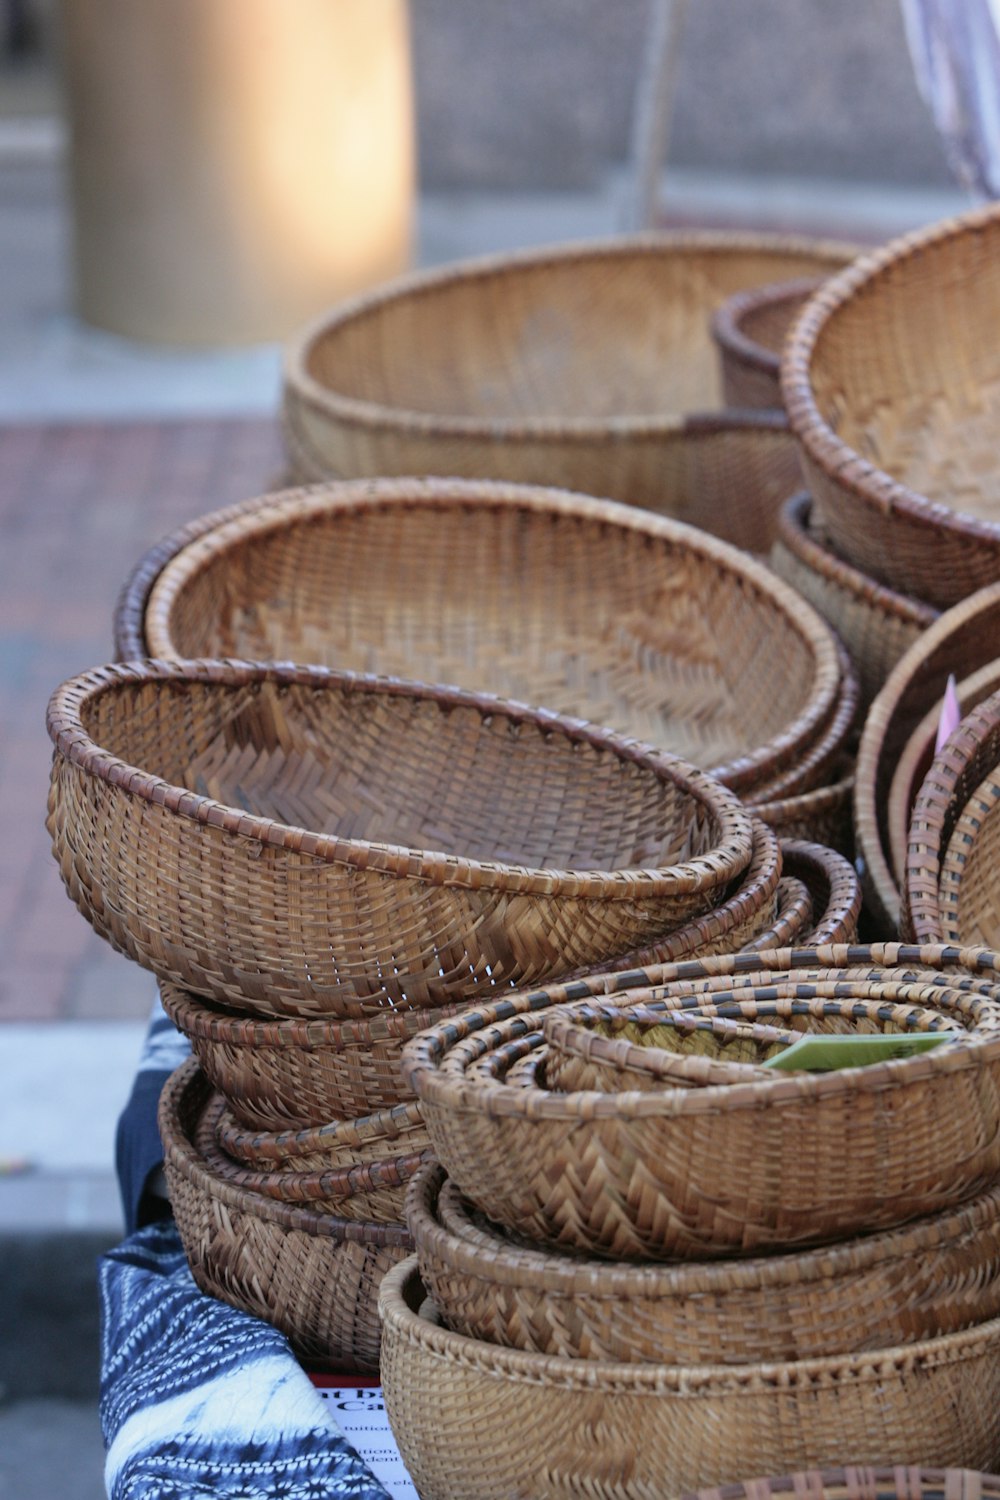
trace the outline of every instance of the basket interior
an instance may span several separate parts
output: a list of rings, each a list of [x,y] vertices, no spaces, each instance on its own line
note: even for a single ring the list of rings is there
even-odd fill
[[[664,747],[703,767],[721,766],[765,744],[807,708],[816,690],[817,665],[813,644],[763,583],[685,541],[603,521],[594,515],[519,506],[512,502],[487,505],[392,505],[274,512],[251,525],[229,527],[204,561],[182,553],[163,571],[148,611],[154,653],[307,662],[436,682],[444,681],[577,715]]]
[[[781,1052],[788,1044],[783,1041],[767,1040],[748,1034],[748,1027],[714,1025],[710,1020],[682,1026],[669,1024],[662,1019],[647,1022],[631,1020],[619,1027],[612,1022],[596,1022],[586,1028],[599,1036],[628,1042],[641,1048],[667,1052],[680,1056],[703,1057],[724,1062],[756,1065]]]
[[[701,801],[647,767],[559,731],[431,697],[264,678],[231,684],[190,680],[123,681],[89,696],[82,709],[84,728],[102,749],[147,772],[236,809],[315,832],[450,853],[471,859],[546,868],[607,870],[670,865],[713,849],[722,838],[721,822]]]

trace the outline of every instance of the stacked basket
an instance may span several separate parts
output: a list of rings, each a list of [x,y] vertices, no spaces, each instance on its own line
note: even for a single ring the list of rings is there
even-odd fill
[[[746,1475],[841,1461],[964,1464],[992,1470],[1000,1461],[1000,1423],[995,1398],[1000,1342],[1000,988],[995,954],[882,946],[721,957],[622,977],[616,992],[581,1000],[579,985],[525,994],[437,1025],[405,1049],[403,1071],[417,1093],[438,1164],[423,1167],[408,1188],[407,1209],[418,1258],[395,1269],[382,1286],[383,1388],[400,1449],[425,1500],[507,1494],[637,1497],[725,1483]],[[772,1071],[764,1065],[802,1032],[949,1034],[926,1053],[824,1074]]]

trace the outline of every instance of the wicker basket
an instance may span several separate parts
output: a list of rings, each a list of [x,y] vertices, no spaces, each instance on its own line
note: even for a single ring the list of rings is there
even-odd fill
[[[284,382],[284,432],[292,470],[302,480],[412,474],[447,474],[549,484],[654,506],[672,491],[677,453],[684,463],[687,416],[721,406],[721,384],[708,322],[716,306],[735,290],[813,272],[818,261],[842,261],[843,247],[773,236],[670,234],[602,241],[489,257],[404,277],[339,308],[307,330],[289,349]]]
[[[336,1120],[347,1120],[395,1106],[410,1098],[399,1077],[400,1054],[405,1041],[443,1016],[441,1009],[385,1011],[368,1019],[340,1023],[321,1019],[262,1020],[231,1012],[162,980],[159,989],[165,1010],[179,1030],[188,1037],[203,1069],[215,1088],[225,1096],[235,1117],[246,1127],[268,1131],[298,1130]]]
[[[160,657],[230,656],[315,662],[490,691],[580,716],[684,755],[742,791],[761,789],[796,766],[828,730],[843,695],[833,634],[796,593],[750,559],[693,530],[637,510],[551,491],[471,482],[406,480],[332,486],[284,495],[184,546],[160,573],[145,610],[144,631],[150,654]],[[379,579],[379,608],[372,609],[372,578]]]
[[[735,408],[764,409],[781,408],[780,357],[784,342],[792,323],[810,297],[823,283],[824,277],[809,276],[740,291],[727,298],[716,310],[711,321],[711,331],[719,352],[723,395],[727,406]],[[828,267],[829,272],[840,269],[854,257],[846,256],[841,261]]]
[[[877,1468],[861,1465],[812,1471],[772,1478],[752,1479],[685,1496],[680,1500],[769,1500],[773,1497],[809,1496],[809,1500],[994,1500],[1000,1492],[1000,1477],[960,1468],[944,1470],[898,1465],[892,1468]]]
[[[354,1120],[338,1121],[300,1131],[270,1132],[246,1129],[225,1109],[221,1110],[214,1121],[217,1143],[237,1163],[255,1170],[286,1170],[307,1173],[329,1172],[358,1165],[372,1165],[414,1155],[426,1149],[428,1140],[418,1102],[413,1101]]]
[[[926,714],[941,701],[950,672],[961,681],[996,659],[1000,640],[1000,583],[978,593],[944,614],[918,639],[893,670],[868,713],[860,741],[855,772],[855,828],[859,855],[863,864],[866,906],[879,929],[894,933],[900,921],[899,881],[904,873],[891,867],[888,825],[891,780],[909,739]]]
[[[840,774],[829,784],[796,795],[751,805],[751,810],[777,833],[782,841],[793,840],[808,842],[824,846],[850,859],[854,852],[854,837],[852,816],[854,783],[853,760],[845,757],[838,767]]]
[[[784,403],[800,445],[807,485],[838,554],[902,592],[946,608],[1000,577],[1000,498],[994,458],[997,418],[1000,407],[1000,353],[983,331],[1000,313],[1000,277],[996,269],[1000,239],[1000,209],[993,205],[910,234],[867,256],[825,284],[801,313],[786,344],[782,374]]]
[[[890,590],[842,560],[832,550],[823,533],[812,522],[812,501],[807,493],[794,495],[782,508],[777,519],[777,536],[771,552],[771,563],[777,574],[799,591],[833,627],[846,646],[860,678],[863,705],[870,705],[896,663],[938,616],[935,608]]]
[[[959,1209],[897,1229],[820,1250],[729,1261],[658,1266],[619,1265],[537,1249],[508,1237],[464,1201],[437,1163],[422,1168],[407,1190],[407,1214],[424,1284],[450,1330],[497,1345],[570,1358],[679,1365],[734,1364],[835,1356],[915,1342],[969,1327],[1000,1315],[1000,1191],[996,1188]]]
[[[750,862],[752,822],[733,794],[691,766],[579,722],[451,690],[314,669],[231,663],[138,664],[102,669],[70,681],[53,695],[47,722],[56,744],[48,824],[67,889],[99,932],[161,977],[243,1009],[351,1017],[386,1007],[439,1005],[610,960],[707,911]]]
[[[750,805],[763,807],[790,799],[827,786],[841,771],[848,752],[847,748],[854,740],[860,703],[860,685],[852,664],[842,644],[837,640],[836,645],[840,672],[837,695],[829,716],[810,746],[803,749],[795,764],[767,780],[751,795],[745,794]]]
[[[891,1463],[904,1453],[909,1462],[996,1468],[1000,1459],[1000,1408],[995,1397],[1000,1374],[1000,1321],[912,1345],[789,1363],[684,1367],[567,1359],[500,1348],[444,1330],[425,1295],[412,1259],[386,1276],[378,1299],[383,1325],[382,1381],[386,1410],[405,1465],[423,1500],[494,1500],[498,1496],[550,1500],[589,1493],[605,1500],[642,1500],[738,1479],[742,1475],[843,1461]]]
[[[512,1061],[543,1046],[536,1011],[582,997],[573,986],[556,987],[470,1012],[425,1032],[405,1047],[401,1072],[418,1097],[432,1146],[458,1187],[495,1221],[540,1242],[615,1256],[709,1258],[721,1254],[834,1240],[942,1210],[986,1188],[1000,1171],[1000,1048],[994,954],[885,945],[718,957],[650,970],[642,990],[632,974],[626,1004],[661,998],[674,1008],[705,1007],[707,997],[720,1014],[765,1021],[807,1013],[826,993],[841,1006],[850,997],[894,1007],[892,1026],[976,1025],[969,1039],[921,1055],[823,1075],[786,1073],[764,1083],[641,1094],[558,1094],[505,1080]]]
[[[177,1227],[195,1279],[202,1290],[273,1324],[288,1337],[297,1355],[313,1370],[378,1370],[380,1338],[376,1301],[379,1285],[387,1270],[406,1256],[411,1242],[404,1226],[351,1221],[280,1203],[220,1180],[205,1164],[194,1145],[194,1135],[211,1089],[192,1058],[167,1082],[160,1099],[159,1126],[164,1148],[164,1168]]]
[[[803,882],[812,896],[812,926],[799,935],[792,946],[813,947],[828,944],[853,943],[856,939],[862,900],[861,886],[855,868],[841,854],[813,842],[787,840],[782,842],[783,869],[786,874]]]

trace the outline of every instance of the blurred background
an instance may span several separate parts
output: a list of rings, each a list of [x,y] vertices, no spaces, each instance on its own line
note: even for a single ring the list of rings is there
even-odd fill
[[[270,488],[283,470],[278,421],[282,341],[323,308],[409,266],[653,224],[802,230],[873,243],[966,206],[916,82],[897,0],[709,0],[675,7],[667,47],[655,29],[670,9],[638,0],[237,0],[0,0],[0,1043],[0,1497],[101,1496],[94,1257],[121,1234],[112,1163],[114,1120],[127,1095],[155,985],[100,941],[65,899],[43,825],[50,750],[43,721],[47,694],[66,676],[109,659],[114,599],[132,564],[160,536],[202,512]]]

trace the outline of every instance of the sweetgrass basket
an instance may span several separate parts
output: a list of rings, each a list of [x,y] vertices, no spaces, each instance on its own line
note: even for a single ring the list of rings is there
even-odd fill
[[[448,1329],[487,1343],[566,1358],[678,1365],[731,1365],[843,1355],[926,1339],[976,1325],[1000,1315],[1000,1191],[995,1187],[965,1206],[911,1225],[817,1250],[725,1261],[664,1265],[617,1264],[535,1248],[495,1227],[463,1198],[437,1163],[423,1167],[407,1189],[406,1212],[424,1284]]]
[[[993,456],[1000,399],[1000,355],[983,331],[1000,313],[1000,278],[996,271],[1000,211],[993,205],[907,235],[864,257],[825,284],[804,308],[786,343],[782,373],[784,403],[800,446],[806,482],[838,554],[894,588],[945,609],[997,578],[1000,573],[999,493]]]
[[[386,1410],[405,1465],[424,1500],[490,1500],[499,1495],[545,1500],[592,1493],[610,1500],[640,1500],[738,1480],[741,1475],[836,1463],[849,1454],[856,1463],[888,1464],[904,1453],[908,1462],[996,1469],[1000,1455],[1000,1411],[994,1395],[1000,1374],[1000,1321],[913,1344],[821,1359],[729,1366],[642,1365],[564,1358],[505,1349],[445,1330],[425,1293],[412,1258],[383,1279],[379,1302],[384,1329],[381,1374]]]
[[[167,658],[209,656],[312,662],[488,691],[592,720],[689,758],[745,793],[761,789],[793,772],[821,738],[834,756],[829,731],[842,706],[842,671],[832,633],[800,596],[747,556],[679,523],[594,499],[527,487],[441,480],[395,480],[289,492],[208,530],[161,567],[144,608],[142,633],[148,655]],[[372,609],[372,579],[378,579],[378,609]]]
[[[776,1022],[823,1011],[824,997],[842,1016],[853,998],[865,1020],[882,1004],[889,1029],[974,1027],[954,1043],[914,1057],[826,1074],[783,1074],[765,1083],[636,1094],[552,1093],[535,1067],[508,1078],[510,1067],[545,1051],[537,1011],[586,997],[571,984],[516,997],[431,1028],[404,1048],[402,1075],[418,1097],[433,1149],[459,1188],[494,1220],[537,1241],[614,1256],[698,1258],[836,1240],[942,1210],[984,1189],[1000,1171],[1000,1047],[994,953],[877,945],[736,955],[661,967],[620,981],[621,1003],[661,1003],[672,1009],[712,1006],[719,1015]],[[849,1138],[849,1153],[830,1146]]]
[[[847,648],[860,678],[863,705],[870,705],[897,662],[937,617],[938,611],[931,606],[891,590],[840,558],[833,550],[812,514],[812,499],[806,492],[792,496],[779,512],[770,563],[780,577],[797,589],[835,630]]]
[[[296,1354],[313,1370],[378,1370],[380,1334],[376,1302],[379,1285],[387,1271],[406,1256],[411,1242],[404,1226],[353,1221],[278,1202],[220,1179],[206,1164],[193,1142],[211,1087],[192,1058],[165,1085],[159,1105],[159,1126],[164,1148],[164,1169],[175,1220],[194,1278],[202,1290],[273,1324],[288,1337]]]
[[[67,890],[100,934],[160,977],[246,1010],[357,1017],[386,1008],[441,1004],[611,960],[708,910],[750,861],[752,820],[731,792],[693,767],[589,725],[454,690],[307,668],[217,662],[109,667],[72,680],[53,694],[47,723],[55,745],[48,825]]]

